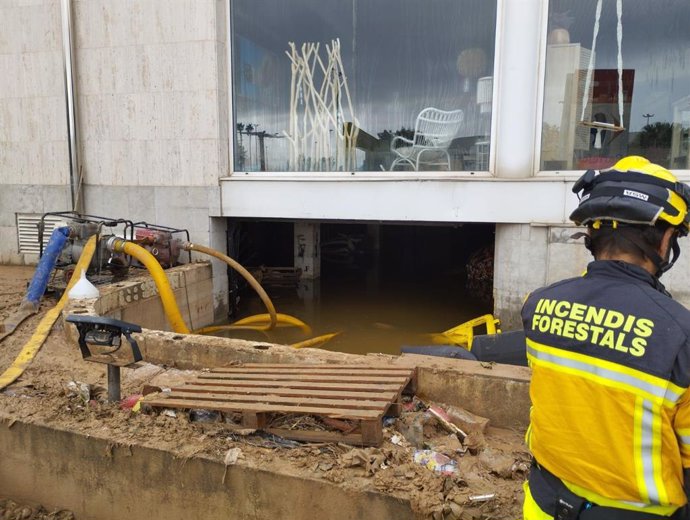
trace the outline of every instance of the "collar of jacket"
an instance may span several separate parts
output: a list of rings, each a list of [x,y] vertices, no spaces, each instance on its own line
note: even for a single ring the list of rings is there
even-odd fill
[[[649,285],[658,291],[670,297],[671,296],[659,279],[655,277],[642,267],[622,261],[616,260],[596,260],[588,264],[586,275],[587,277],[600,275],[621,278],[628,278],[632,281],[638,281]]]

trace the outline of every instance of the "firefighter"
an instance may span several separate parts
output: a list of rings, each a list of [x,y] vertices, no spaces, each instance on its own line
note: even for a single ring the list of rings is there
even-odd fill
[[[531,293],[524,304],[522,315],[532,376],[530,391],[532,410],[526,439],[534,460],[529,479],[525,484],[524,520],[683,518],[687,495],[685,484],[690,477],[690,311],[672,299],[658,278],[674,264],[680,252],[677,239],[689,233],[690,186],[681,183],[667,170],[635,155],[620,160],[609,170],[585,173],[572,188],[579,198],[579,204],[570,217],[576,224],[587,226],[584,243],[594,257],[583,276],[561,281]]]

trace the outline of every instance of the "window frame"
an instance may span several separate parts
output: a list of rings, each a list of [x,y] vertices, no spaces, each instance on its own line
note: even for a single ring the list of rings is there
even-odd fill
[[[537,100],[537,111],[538,109],[534,152],[535,154],[535,177],[544,178],[556,178],[571,181],[577,180],[581,175],[585,173],[586,169],[562,170],[545,170],[541,169],[542,134],[544,119],[544,105],[546,73],[546,62],[548,27],[548,17],[551,0],[545,0],[542,2],[541,25],[541,31],[539,55],[539,74]],[[690,169],[668,169],[680,180],[686,181],[690,180]]]
[[[333,178],[347,177],[352,178],[384,178],[394,180],[398,177],[426,179],[483,178],[495,176],[498,114],[498,101],[499,83],[498,74],[501,56],[502,30],[504,20],[505,2],[510,0],[491,0],[496,2],[496,7],[493,68],[491,128],[489,136],[489,147],[488,170],[464,171],[431,171],[427,170],[414,172],[406,171],[351,171],[343,172],[321,171],[244,171],[235,169],[235,149],[236,145],[235,120],[236,107],[235,107],[233,74],[234,66],[234,39],[232,18],[233,6],[233,0],[226,0],[227,11],[226,30],[227,45],[226,49],[227,65],[228,115],[228,176],[267,177],[291,179],[298,177],[305,177],[312,180],[315,176]]]

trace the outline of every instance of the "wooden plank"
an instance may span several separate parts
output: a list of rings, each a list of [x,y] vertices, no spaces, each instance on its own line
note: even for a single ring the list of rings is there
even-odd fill
[[[168,399],[177,399],[211,401],[226,403],[247,403],[270,404],[283,404],[299,406],[307,405],[320,406],[327,408],[352,408],[371,409],[378,410],[382,413],[389,407],[389,402],[361,400],[329,399],[321,398],[310,398],[302,397],[298,398],[267,395],[253,395],[245,396],[226,394],[200,394],[192,392],[178,391],[169,392]]]
[[[231,393],[243,395],[269,395],[289,397],[334,397],[346,399],[360,399],[372,401],[381,401],[390,402],[396,399],[397,395],[395,391],[388,391],[384,392],[364,390],[360,391],[326,390],[298,389],[288,388],[223,386],[217,385],[203,385],[191,383],[178,387],[174,387],[172,391],[194,392],[201,393]]]
[[[385,416],[399,417],[402,412],[402,403],[400,399],[397,399],[395,402],[391,403],[384,413]]]
[[[380,445],[383,440],[382,426],[379,421],[363,420],[361,423],[362,443],[369,445]]]
[[[293,368],[279,367],[281,368],[268,368],[250,367],[248,368],[220,368],[214,369],[209,373],[218,374],[279,374],[312,375],[316,374],[323,375],[355,375],[378,376],[390,376],[411,377],[411,372],[408,370],[387,370],[349,369],[331,369],[327,368],[308,370],[299,367]]]
[[[357,445],[368,445],[363,442],[361,433],[352,433],[346,434],[334,431],[293,430],[278,428],[267,428],[266,431],[275,435],[294,440],[306,442],[322,442],[331,443],[340,442]],[[370,444],[373,446],[379,445],[377,444]]]
[[[332,369],[358,369],[387,370],[398,371],[403,370],[409,373],[413,372],[416,368],[396,365],[364,365],[344,364],[346,365],[324,363],[318,364],[279,364],[245,363],[245,364],[214,368],[213,370],[232,368],[297,368],[309,370],[317,370],[325,368]]]
[[[333,383],[293,381],[262,381],[240,380],[204,379],[197,379],[192,382],[197,385],[223,386],[244,387],[248,388],[257,387],[285,388],[298,389],[328,390],[369,391],[373,391],[388,392],[393,391],[397,393],[400,389],[401,384],[392,384],[388,383],[382,384]]]
[[[257,413],[249,411],[244,411],[242,414],[242,426],[246,428],[257,429],[264,429],[267,423],[267,418],[265,413]]]
[[[300,375],[298,379],[292,375],[270,374],[223,374],[208,373],[197,376],[201,379],[243,380],[289,381],[294,381],[297,379],[301,381],[326,382],[332,382],[373,383],[395,383],[401,385],[406,384],[410,377],[398,376],[391,377],[377,376],[368,376],[364,375],[358,376],[328,375]]]
[[[222,403],[214,401],[173,399],[162,398],[158,399],[145,399],[141,403],[154,407],[188,409],[205,409],[223,412],[243,412],[290,413],[321,415],[329,417],[359,419],[380,419],[382,411],[315,407],[310,406],[266,405],[255,403]]]

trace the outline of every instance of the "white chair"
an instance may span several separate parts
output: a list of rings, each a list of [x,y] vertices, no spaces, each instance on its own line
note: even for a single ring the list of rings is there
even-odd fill
[[[399,136],[394,137],[391,143],[391,151],[397,156],[392,163],[390,169],[391,171],[401,164],[409,165],[417,172],[422,165],[426,169],[435,169],[427,167],[445,166],[450,171],[451,167],[448,147],[460,128],[464,115],[462,110],[446,111],[434,108],[425,108],[419,114],[416,121],[414,135],[412,140]]]

